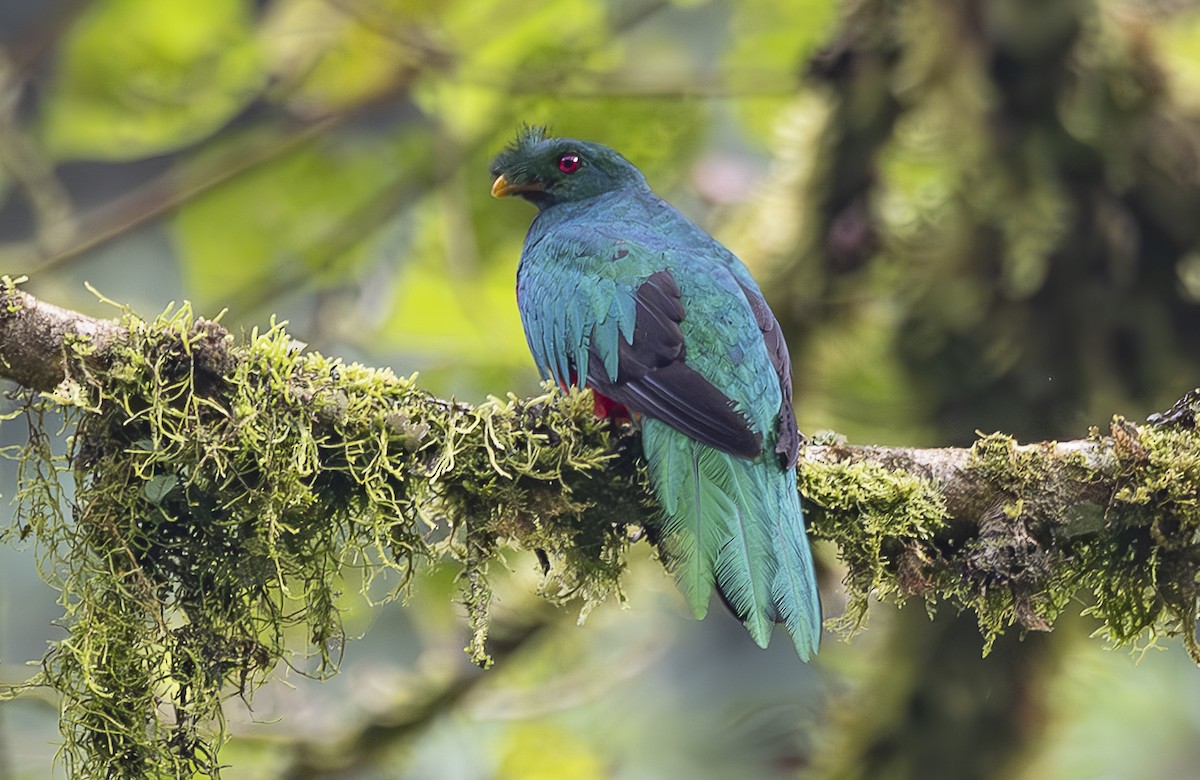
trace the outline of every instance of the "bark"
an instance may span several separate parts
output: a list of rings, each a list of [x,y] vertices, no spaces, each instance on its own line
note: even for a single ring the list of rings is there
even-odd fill
[[[95,351],[102,354],[122,331],[115,322],[93,318],[41,301],[18,289],[7,276],[0,282],[0,377],[39,392],[49,392],[70,375],[67,366],[69,343],[90,343]]]

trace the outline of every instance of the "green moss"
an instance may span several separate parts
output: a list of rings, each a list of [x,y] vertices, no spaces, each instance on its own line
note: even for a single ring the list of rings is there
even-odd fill
[[[834,542],[846,566],[847,610],[834,626],[848,632],[862,623],[870,597],[898,603],[919,594],[932,609],[939,601],[975,614],[987,650],[998,636],[1018,625],[1022,630],[1050,630],[1065,608],[1081,601],[1113,643],[1152,642],[1159,636],[1180,636],[1200,664],[1194,632],[1200,587],[1200,436],[1192,426],[1138,426],[1116,418],[1107,437],[1093,431],[1090,447],[1061,447],[1052,442],[1023,446],[1002,433],[981,437],[970,451],[964,476],[978,480],[979,486],[957,494],[951,507],[940,487],[912,474],[862,462],[801,463],[800,482],[814,536]]]
[[[469,550],[453,552],[466,563],[466,601],[474,633],[469,652],[478,663],[487,661],[481,650],[486,628],[486,609],[490,595],[480,569],[502,543],[518,543],[537,552],[543,567],[540,594],[555,602],[580,599],[584,614],[617,591],[627,545],[626,526],[645,515],[645,495],[631,457],[618,457],[629,444],[631,436],[612,437],[609,425],[595,417],[590,393],[574,393],[563,398],[555,392],[528,400],[493,400],[474,409],[461,430],[449,433],[453,437],[478,432],[483,447],[463,448],[441,467],[455,470],[456,477],[441,490],[441,502],[456,523],[464,523]]]
[[[1196,541],[1200,526],[1200,438],[1192,427],[1134,425],[1118,417],[1113,420],[1108,437],[1093,431],[1094,455],[1090,461],[1080,449],[1062,453],[1051,444],[1019,448],[1011,438],[997,434],[982,438],[972,450],[971,468],[994,485],[1005,499],[1000,510],[1006,522],[989,525],[985,515],[979,531],[960,555],[966,576],[957,584],[949,577],[941,588],[976,613],[987,642],[1014,624],[1047,631],[1072,600],[1087,599],[1086,612],[1101,622],[1103,632],[1115,643],[1153,642],[1157,636],[1182,635],[1190,653],[1200,662],[1194,635],[1200,563]],[[1099,487],[1066,504],[1059,495],[1079,496],[1081,491],[1062,489],[1067,485]]]
[[[541,594],[554,602],[575,601],[583,613],[619,591],[631,524],[642,522],[651,506],[632,436],[594,418],[591,394],[553,392],[531,399],[496,399],[473,408],[433,398],[409,378],[300,351],[278,326],[237,347],[217,323],[195,319],[186,305],[149,324],[125,314],[126,341],[100,356],[86,339],[69,341],[68,381],[28,402],[30,441],[19,454],[18,518],[0,537],[35,540],[44,577],[61,589],[68,638],[53,645],[33,683],[61,692],[64,764],[73,776],[143,777],[218,776],[222,702],[231,695],[249,697],[286,653],[309,652],[317,675],[335,671],[343,638],[339,612],[347,582],[362,583],[363,593],[400,595],[420,561],[448,557],[461,564],[462,594],[473,634],[467,651],[477,663],[488,664],[489,563],[501,547],[517,545],[535,551],[542,568]],[[847,632],[863,622],[871,596],[899,602],[917,595],[975,611],[987,643],[1013,625],[1046,630],[1071,600],[1090,593],[1090,609],[1117,643],[1179,632],[1200,663],[1193,632],[1200,593],[1200,437],[1191,426],[1138,427],[1117,419],[1107,437],[1093,433],[1093,455],[1048,444],[1022,448],[1003,434],[982,437],[965,468],[987,487],[983,506],[953,505],[932,480],[876,463],[801,460],[799,478],[813,537],[835,542],[847,569],[848,609],[837,625]],[[67,453],[53,452],[45,414],[63,411],[71,441]],[[64,500],[64,475],[75,478],[71,501]]]
[[[187,305],[147,324],[126,313],[127,343],[116,347],[99,366],[87,341],[72,342],[74,377],[53,395],[30,401],[31,430],[41,431],[40,415],[53,406],[64,408],[75,431],[66,457],[51,452],[47,437],[35,434],[23,453],[18,522],[9,532],[33,537],[41,550],[43,575],[61,590],[68,638],[53,645],[34,681],[61,692],[64,763],[72,776],[142,778],[219,775],[218,749],[225,738],[220,703],[230,695],[249,696],[288,651],[286,639],[303,631],[318,675],[334,671],[343,639],[338,607],[346,581],[362,581],[365,594],[388,571],[391,595],[402,593],[418,561],[449,555],[464,566],[464,594],[473,627],[472,658],[486,663],[487,561],[501,541],[536,549],[545,564],[543,591],[558,602],[577,598],[585,610],[616,592],[626,546],[625,524],[641,511],[642,490],[628,458],[616,458],[627,441],[594,419],[589,394],[548,394],[530,401],[496,400],[475,408],[445,403],[418,389],[413,379],[301,352],[278,326],[237,347],[216,323],[195,319]],[[72,503],[62,502],[59,476],[69,467],[76,478]]]
[[[1036,447],[1020,447],[1012,437],[997,433],[981,437],[971,448],[966,470],[992,486],[992,505],[977,505],[978,525],[973,534],[968,535],[958,556],[960,567],[943,573],[937,584],[948,600],[975,612],[984,640],[985,654],[997,637],[1015,625],[1047,631],[1078,589],[1071,561],[1055,541],[1057,523],[1068,515],[1051,486],[1061,480],[1088,479],[1080,460],[1058,452],[1053,441]]]
[[[818,463],[801,459],[799,466],[799,481],[811,532],[814,537],[835,542],[847,570],[844,582],[849,597],[845,614],[836,620],[834,628],[845,633],[859,627],[865,618],[870,597],[899,601],[926,589],[925,577],[933,536],[944,527],[946,516],[944,501],[934,483],[911,474],[864,462]]]
[[[987,480],[1005,484],[1009,489],[1020,490],[1027,485],[1037,481],[1043,472],[1044,462],[1035,451],[1018,449],[1017,443],[1013,437],[998,432],[980,437],[971,448],[969,468]]]
[[[20,306],[16,295],[19,285],[24,283],[28,277],[24,276],[15,277],[5,274],[0,276],[0,317],[16,313]]]
[[[1200,597],[1200,433],[1192,426],[1134,426],[1117,417],[1112,424],[1113,450],[1118,462],[1119,486],[1112,498],[1112,511],[1121,521],[1111,541],[1092,550],[1092,560],[1083,562],[1095,566],[1102,556],[1111,558],[1109,579],[1098,577],[1094,568],[1089,579],[1097,600],[1089,611],[1104,622],[1107,633],[1116,640],[1126,643],[1146,634],[1150,642],[1158,635],[1180,635],[1193,659],[1200,663],[1200,647],[1196,642],[1197,601]]]

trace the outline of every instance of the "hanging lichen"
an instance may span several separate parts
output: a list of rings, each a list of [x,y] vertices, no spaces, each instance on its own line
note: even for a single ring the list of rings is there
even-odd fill
[[[186,306],[148,324],[126,314],[127,341],[97,363],[86,341],[70,344],[72,373],[49,398],[29,402],[33,434],[23,453],[17,526],[7,531],[37,541],[43,576],[60,590],[69,637],[53,645],[32,685],[48,685],[62,694],[63,759],[71,776],[136,778],[217,775],[223,698],[249,695],[283,657],[288,630],[299,625],[310,639],[316,675],[334,671],[343,642],[337,602],[349,569],[357,569],[365,591],[380,572],[398,571],[393,594],[405,586],[418,559],[450,555],[466,567],[464,599],[476,620],[472,656],[483,663],[488,591],[482,584],[486,560],[499,541],[518,536],[547,560],[545,592],[559,599],[580,598],[585,608],[615,593],[626,541],[624,524],[642,512],[635,473],[609,470],[582,495],[581,476],[607,467],[623,443],[593,418],[588,397],[495,401],[474,408],[442,402],[388,371],[349,365],[298,349],[279,326],[237,348],[216,323],[194,320]],[[67,454],[53,454],[40,417],[51,407],[66,409],[65,429],[76,429]],[[74,474],[73,499],[64,503],[57,475],[68,468]],[[569,441],[556,432],[566,428],[579,434]]]
[[[488,664],[489,564],[501,547],[520,546],[538,553],[543,597],[587,610],[618,592],[628,543],[641,531],[654,542],[656,514],[636,452],[637,434],[596,419],[590,394],[549,392],[533,399],[495,399],[475,407],[440,400],[388,371],[350,365],[299,349],[278,326],[237,346],[218,324],[193,318],[187,306],[147,323],[125,313],[119,339],[102,349],[84,339],[67,339],[65,377],[53,393],[26,398],[27,445],[6,455],[18,461],[18,513],[0,539],[33,541],[44,579],[60,589],[67,637],[53,645],[30,684],[47,686],[60,693],[64,764],[73,776],[127,778],[216,777],[224,731],[221,703],[232,695],[248,698],[286,655],[312,655],[304,668],[319,676],[335,672],[343,643],[339,609],[346,591],[402,593],[421,560],[449,558],[461,565],[461,594],[472,632],[467,651],[477,663]],[[798,472],[812,536],[833,543],[844,564],[848,609],[831,625],[848,633],[862,624],[871,596],[896,603],[915,598],[976,613],[986,646],[1010,627],[1045,631],[1080,593],[1113,642],[1123,643],[1179,634],[1200,663],[1193,635],[1200,578],[1197,550],[1200,443],[1193,406],[1184,405],[1152,426],[1114,420],[1110,434],[1078,442],[1021,446],[1001,433],[982,437],[971,450],[877,452],[838,444],[806,447]],[[13,290],[0,285],[0,317]],[[64,453],[51,431],[70,433]]]

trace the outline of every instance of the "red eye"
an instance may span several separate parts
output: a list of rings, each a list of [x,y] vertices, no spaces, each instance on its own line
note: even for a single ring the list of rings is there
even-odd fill
[[[560,157],[558,161],[558,167],[560,171],[567,174],[571,174],[577,171],[580,166],[580,158],[577,154],[569,153]]]

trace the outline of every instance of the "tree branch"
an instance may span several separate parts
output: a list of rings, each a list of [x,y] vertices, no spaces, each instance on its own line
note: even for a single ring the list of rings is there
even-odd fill
[[[299,351],[279,327],[239,345],[216,323],[193,319],[187,307],[148,323],[126,314],[120,322],[93,319],[35,300],[6,277],[0,285],[0,376],[49,395],[42,402],[65,408],[76,426],[70,460],[77,476],[70,523],[45,499],[44,475],[22,484],[17,528],[64,557],[45,571],[62,571],[71,632],[126,648],[121,654],[81,656],[78,644],[63,643],[50,652],[42,680],[84,703],[63,710],[69,751],[125,708],[124,756],[150,762],[160,738],[145,729],[146,716],[173,705],[178,721],[166,726],[170,755],[208,756],[194,725],[213,716],[225,684],[244,690],[283,656],[283,626],[304,623],[325,661],[341,632],[334,603],[340,571],[352,563],[406,574],[415,558],[451,556],[464,565],[464,598],[475,633],[471,655],[483,664],[489,599],[486,564],[500,545],[535,550],[543,566],[543,594],[556,601],[579,598],[585,611],[616,592],[629,540],[656,536],[654,501],[645,487],[636,432],[595,420],[587,393],[492,401],[474,407],[434,398],[408,378]],[[1078,441],[1020,445],[1001,433],[984,436],[970,449],[909,449],[817,442],[803,448],[798,475],[813,538],[833,543],[844,566],[849,608],[833,624],[847,630],[862,622],[871,596],[899,602],[917,596],[975,612],[987,642],[1013,625],[1046,631],[1071,600],[1082,598],[1113,640],[1124,643],[1150,632],[1182,634],[1193,657],[1200,556],[1195,537],[1200,526],[1200,439],[1195,430],[1197,397],[1190,395],[1150,425],[1120,419]],[[177,697],[163,704],[163,686],[139,685],[139,647],[176,658]],[[141,701],[99,699],[94,689],[134,691]],[[53,458],[32,443],[24,459]]]
[[[69,375],[66,364],[70,344],[90,343],[97,352],[103,353],[121,331],[115,322],[93,318],[43,302],[17,288],[18,280],[5,276],[0,279],[0,377],[39,392],[50,392]]]
[[[1153,426],[1139,426],[1115,417],[1107,436],[1094,431],[1086,440],[1020,445],[999,434],[982,438],[974,447],[924,449],[848,445],[840,443],[810,444],[802,452],[802,484],[818,536],[838,542],[859,514],[888,519],[892,527],[880,530],[881,566],[897,574],[898,595],[925,595],[942,575],[965,575],[980,593],[998,588],[1016,590],[1052,558],[1068,554],[1069,541],[1103,527],[1155,525],[1155,542],[1169,547],[1190,546],[1191,517],[1171,517],[1180,509],[1163,495],[1151,501],[1134,478],[1153,466],[1161,444],[1168,448],[1162,457],[1178,460],[1169,476],[1171,494],[1187,495],[1195,476],[1183,444],[1191,445],[1197,399],[1189,395],[1166,415],[1155,415]],[[0,290],[0,376],[42,393],[85,376],[95,382],[94,369],[108,362],[113,346],[127,342],[128,326],[63,309],[33,298],[6,277]],[[208,329],[208,350],[193,353],[200,376],[231,373],[240,355],[220,327],[200,320],[199,328]],[[603,464],[628,478],[635,467],[635,448],[602,441],[593,425],[580,430],[545,431],[551,440],[569,436],[606,449],[628,462]],[[513,480],[528,471],[523,454],[494,447],[477,440],[495,478]],[[426,396],[427,411],[444,417],[473,414],[479,410]],[[1013,616],[1027,628],[1046,629],[1049,625],[1024,603]],[[535,501],[544,509],[570,500],[551,484]],[[505,528],[519,543],[529,530],[518,524]],[[526,413],[545,399],[512,405]],[[570,483],[582,475],[568,472],[554,475]],[[593,462],[579,469],[592,481]],[[620,442],[631,435],[627,430],[616,437]],[[638,503],[653,500],[642,492]],[[517,424],[545,421],[526,418]],[[453,465],[445,477],[454,481]],[[1038,598],[1036,591],[1021,598]]]

